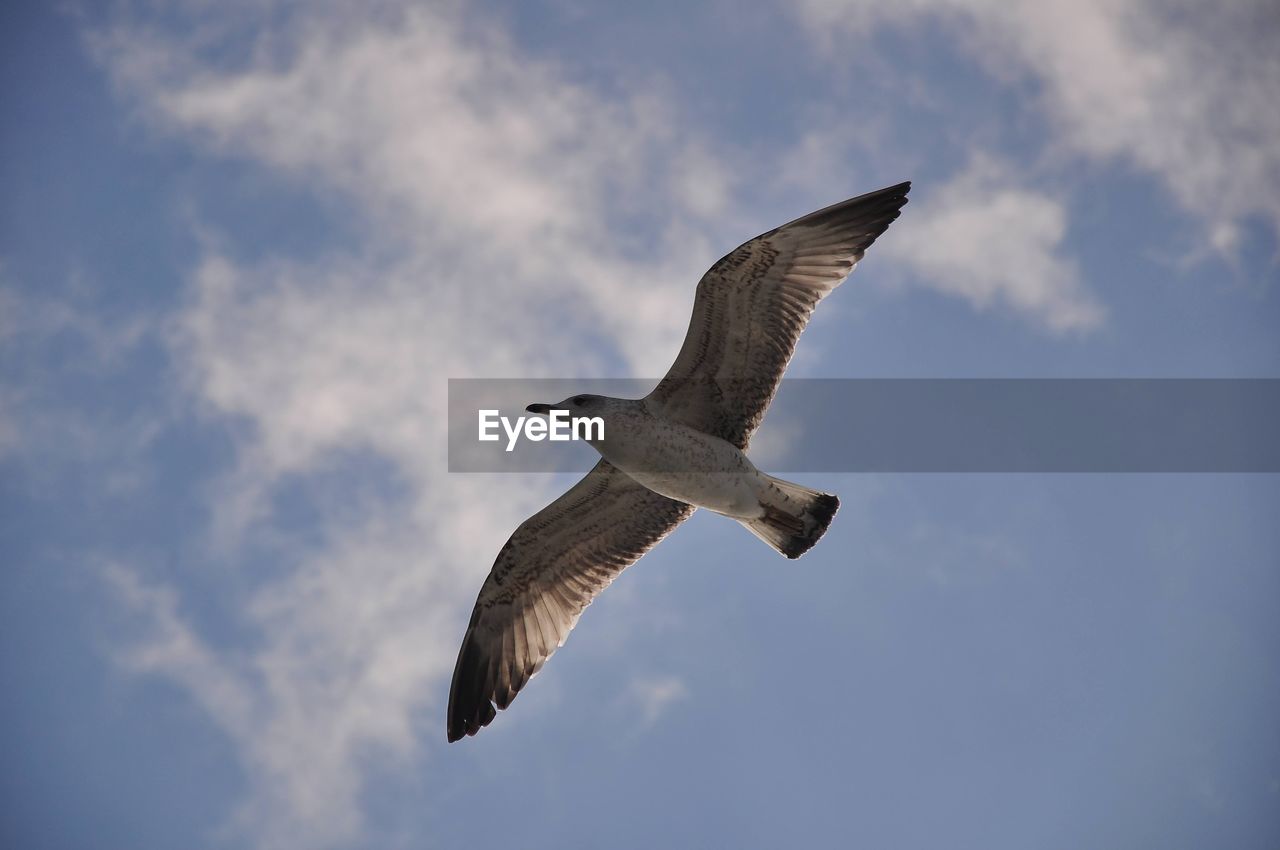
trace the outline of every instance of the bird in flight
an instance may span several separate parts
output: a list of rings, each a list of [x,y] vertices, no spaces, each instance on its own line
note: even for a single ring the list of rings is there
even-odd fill
[[[673,366],[649,396],[636,400],[579,394],[556,404],[530,404],[531,413],[600,417],[606,426],[592,443],[602,458],[579,483],[519,526],[501,550],[479,594],[456,662],[448,705],[447,734],[450,742],[475,734],[503,710],[567,637],[586,606],[618,576],[700,507],[731,517],[787,558],[799,558],[820,540],[838,508],[838,498],[757,471],[745,452],[776,391],[800,335],[818,302],[845,280],[871,243],[899,216],[911,184],[906,181],[814,212],[748,241],[714,264],[698,283],[689,330]]]

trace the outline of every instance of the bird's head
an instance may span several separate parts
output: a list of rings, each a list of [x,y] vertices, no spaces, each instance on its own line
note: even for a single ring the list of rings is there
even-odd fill
[[[571,417],[584,416],[599,416],[605,414],[608,400],[603,396],[588,394],[578,394],[555,404],[535,403],[527,406],[526,411],[531,413],[547,415],[556,410],[566,411]]]

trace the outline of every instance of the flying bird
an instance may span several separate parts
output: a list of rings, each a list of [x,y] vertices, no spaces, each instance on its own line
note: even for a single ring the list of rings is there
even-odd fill
[[[455,665],[448,707],[447,734],[450,742],[475,734],[503,710],[567,637],[584,609],[615,578],[700,507],[732,518],[787,558],[799,558],[820,540],[838,509],[838,498],[757,471],[745,452],[776,391],[800,335],[818,302],[844,281],[872,243],[899,216],[911,184],[906,181],[814,212],[748,241],[715,263],[698,282],[690,327],[674,364],[654,390],[642,400],[579,394],[556,404],[530,404],[531,413],[602,417],[604,434],[590,441],[602,458],[579,483],[519,526],[501,550],[479,594]]]

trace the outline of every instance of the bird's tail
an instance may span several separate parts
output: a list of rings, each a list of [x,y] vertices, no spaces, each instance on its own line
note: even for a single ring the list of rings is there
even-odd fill
[[[760,502],[765,514],[759,518],[738,520],[757,537],[788,558],[798,558],[814,546],[826,531],[839,507],[838,497],[766,475],[767,483]]]

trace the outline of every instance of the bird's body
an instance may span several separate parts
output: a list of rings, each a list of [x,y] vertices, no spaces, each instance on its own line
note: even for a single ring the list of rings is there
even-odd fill
[[[763,514],[758,495],[765,477],[739,448],[725,440],[665,417],[645,400],[603,399],[604,439],[589,441],[607,461],[649,490],[670,498],[735,518],[757,518]]]
[[[604,436],[590,441],[602,456],[594,469],[566,493],[522,524],[502,549],[478,597],[455,667],[448,709],[448,740],[474,734],[503,710],[569,634],[587,604],[619,574],[700,507],[733,518],[785,557],[799,558],[821,539],[839,506],[836,497],[761,473],[745,454],[751,436],[761,422],[814,306],[846,278],[869,245],[897,218],[911,184],[904,183],[830,206],[748,241],[717,262],[700,280],[688,333],[670,372],[646,398],[632,400],[583,395],[552,404],[529,405],[529,412],[546,414],[555,409],[604,420]]]

